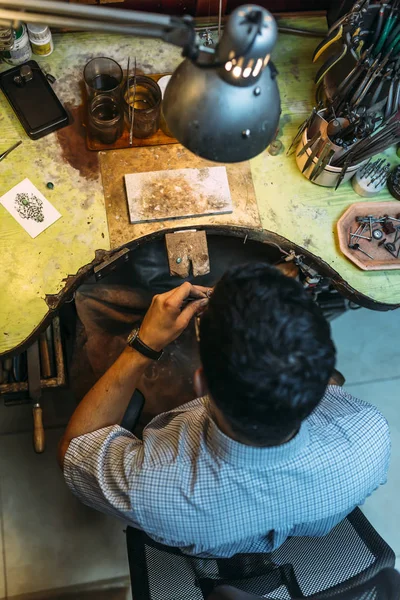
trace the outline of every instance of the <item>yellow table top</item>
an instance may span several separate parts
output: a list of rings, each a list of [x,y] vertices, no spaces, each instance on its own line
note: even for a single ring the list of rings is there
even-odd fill
[[[61,214],[62,218],[33,240],[0,205],[0,253],[2,260],[0,272],[0,355],[10,352],[30,337],[40,326],[48,312],[45,295],[58,293],[63,287],[65,278],[92,261],[96,249],[110,249],[102,188],[96,153],[90,159],[78,149],[84,148],[84,140],[64,137],[56,132],[34,142],[28,138],[4,96],[0,92],[0,153],[20,139],[24,142],[0,164],[0,196],[27,176]],[[284,153],[274,157],[265,152],[251,161],[254,184],[263,228],[280,235],[311,252],[335,270],[348,285],[377,303],[400,304],[400,271],[362,272],[340,253],[334,233],[336,221],[350,204],[362,199],[352,192],[351,184],[345,184],[337,191],[310,184],[297,169],[294,156],[287,157]],[[147,73],[172,71],[181,61],[180,50],[159,41],[128,38],[119,35],[75,33],[54,35],[55,51],[47,58],[34,57],[41,66],[57,78],[54,89],[61,101],[71,108],[81,105],[82,68],[91,57],[107,54],[125,66],[128,55],[137,58],[138,67]],[[281,34],[273,58],[279,72],[278,79],[282,103],[280,138],[286,149],[298,128],[313,106],[313,78],[316,68],[311,62],[312,51],[319,39]],[[294,26],[324,29],[324,18],[287,19],[286,23]],[[55,183],[53,191],[45,188],[48,181]],[[376,199],[392,199],[388,194],[382,193]],[[0,71],[9,67],[3,64]]]

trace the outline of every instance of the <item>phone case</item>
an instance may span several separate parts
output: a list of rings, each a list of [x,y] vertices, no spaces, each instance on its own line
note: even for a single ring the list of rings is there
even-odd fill
[[[31,60],[26,63],[14,67],[0,74],[0,87],[13,109],[29,137],[34,140],[45,136],[52,132],[69,124],[69,116],[36,61]],[[32,78],[21,78],[21,67],[30,67]]]

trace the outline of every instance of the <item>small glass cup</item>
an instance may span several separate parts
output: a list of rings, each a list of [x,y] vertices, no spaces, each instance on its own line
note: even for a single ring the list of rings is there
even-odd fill
[[[84,69],[84,78],[88,100],[89,103],[94,97],[105,93],[111,97],[115,98],[119,103],[121,98],[121,85],[123,78],[123,72],[119,64],[111,58],[103,57],[99,57],[91,60],[87,63]]]
[[[89,103],[88,108],[88,127],[91,134],[101,142],[105,144],[113,144],[122,135],[123,129],[123,116],[121,108],[121,104],[107,94],[96,95]]]
[[[156,133],[159,128],[160,124],[161,91],[157,83],[153,79],[139,74],[136,78],[136,92],[134,96],[134,77],[130,78],[123,96],[125,119],[129,132],[130,126],[130,108],[134,102],[133,136],[136,138],[146,138]]]

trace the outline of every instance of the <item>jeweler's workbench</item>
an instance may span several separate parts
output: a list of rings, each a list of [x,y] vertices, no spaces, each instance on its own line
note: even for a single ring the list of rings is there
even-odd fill
[[[0,93],[0,153],[20,139],[24,142],[0,164],[0,196],[27,176],[63,216],[35,239],[31,238],[0,205],[0,243],[2,263],[0,275],[0,356],[19,351],[31,341],[33,336],[46,325],[59,305],[70,297],[74,288],[111,250],[103,192],[97,152],[87,151],[81,113],[83,67],[92,56],[109,55],[124,66],[128,56],[136,56],[139,69],[146,73],[171,72],[181,60],[179,50],[162,42],[106,34],[55,34],[55,51],[50,57],[37,59],[41,67],[56,77],[55,92],[74,118],[73,124],[35,142],[28,138],[4,97]],[[316,70],[310,59],[318,40],[281,33],[273,59],[279,71],[278,79],[282,104],[279,138],[284,144],[284,152],[274,157],[267,152],[250,161],[261,226],[232,222],[232,214],[191,219],[189,225],[219,231],[228,225],[232,234],[278,244],[285,249],[304,254],[306,261],[322,273],[330,277],[343,294],[362,305],[381,310],[400,307],[400,271],[363,272],[342,255],[338,246],[336,223],[349,205],[362,199],[353,192],[350,183],[343,184],[337,191],[312,184],[303,177],[296,165],[294,155],[287,157],[285,153],[299,125],[309,113],[314,101],[313,77]],[[284,24],[304,28],[324,30],[326,26],[323,17],[293,18],[286,18]],[[181,229],[177,220],[147,224],[146,235],[153,236],[167,229]],[[139,226],[131,224],[131,236],[124,244],[137,243],[143,234]],[[371,201],[392,199],[388,192],[384,192]],[[66,277],[75,275],[80,270],[81,276],[66,281]],[[46,186],[49,181],[55,185],[51,191]],[[3,64],[0,71],[9,68]]]

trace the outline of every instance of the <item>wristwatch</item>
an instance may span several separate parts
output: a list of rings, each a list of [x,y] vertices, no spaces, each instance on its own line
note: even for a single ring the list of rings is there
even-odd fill
[[[129,335],[127,339],[127,345],[128,345],[146,357],[157,361],[161,358],[164,352],[163,350],[157,351],[151,348],[144,343],[139,337],[139,327],[135,327]]]

